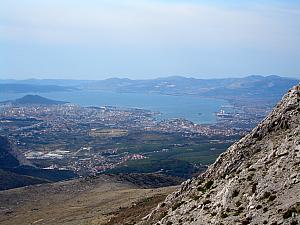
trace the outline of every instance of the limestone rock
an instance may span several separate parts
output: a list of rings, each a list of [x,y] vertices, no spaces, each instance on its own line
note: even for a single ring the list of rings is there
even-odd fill
[[[172,194],[152,212],[139,223],[142,224],[159,224],[163,225],[180,224],[218,225],[247,224],[300,224],[300,84],[291,89],[276,106],[270,114],[250,133],[232,146],[218,158],[214,164],[209,167],[207,171],[198,177],[185,181],[179,190]]]

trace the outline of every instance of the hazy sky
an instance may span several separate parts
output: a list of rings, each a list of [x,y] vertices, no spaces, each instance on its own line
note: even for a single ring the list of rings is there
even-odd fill
[[[175,75],[190,76],[202,78],[215,77],[231,77],[255,74],[269,75],[274,74],[300,78],[300,0],[253,0],[249,1],[233,0],[191,0],[187,1],[175,0],[0,0],[0,79],[7,78],[21,79],[30,78],[62,78],[85,79],[101,79],[109,77],[149,78]]]

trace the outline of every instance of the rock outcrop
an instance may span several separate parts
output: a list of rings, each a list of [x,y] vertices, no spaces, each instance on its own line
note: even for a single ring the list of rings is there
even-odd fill
[[[202,225],[213,224],[217,225],[248,224],[300,224],[300,84],[291,89],[283,98],[266,119],[261,122],[253,131],[232,146],[218,158],[214,164],[209,167],[207,171],[198,177],[185,181],[181,186],[180,190],[168,196],[165,201],[159,204],[155,210],[142,220],[140,224],[197,224]]]

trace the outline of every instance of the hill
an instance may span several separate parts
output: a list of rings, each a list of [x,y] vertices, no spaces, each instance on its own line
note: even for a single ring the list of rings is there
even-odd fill
[[[300,120],[300,84],[289,91],[266,119],[261,122],[252,132],[233,145],[217,159],[215,163],[209,167],[207,171],[200,176],[184,182],[179,190],[170,195],[150,214],[139,224],[195,224],[199,225],[214,224],[254,224],[300,224],[300,218]]]
[[[56,105],[65,104],[69,102],[62,101],[58,101],[42,97],[38,95],[27,95],[23,97],[15,100],[10,101],[6,101],[2,103],[9,103],[15,105]]]
[[[49,105],[54,105],[65,104],[69,102],[62,101],[50,100],[52,99],[45,98],[38,95],[27,95],[23,97],[14,101],[15,104],[32,104]]]

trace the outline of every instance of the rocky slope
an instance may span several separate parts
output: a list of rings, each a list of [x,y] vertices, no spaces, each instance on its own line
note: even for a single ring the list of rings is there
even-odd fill
[[[225,152],[217,160],[205,173],[198,177],[184,182],[179,190],[168,196],[164,202],[159,204],[156,209],[139,224],[206,224],[273,224],[300,224],[300,84],[287,93],[266,119],[261,122],[252,132],[233,145]]]
[[[174,187],[150,188],[146,184],[141,185],[139,181],[137,186],[136,181],[133,177],[123,180],[119,177],[114,175],[99,175],[99,176],[70,180],[68,181],[35,185],[3,191],[0,191],[0,225],[22,224],[53,225],[61,224],[68,225],[91,225],[111,224],[115,225],[132,224],[144,217],[147,213],[168,195],[178,188],[178,186]]]

